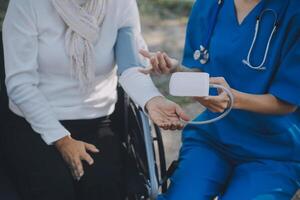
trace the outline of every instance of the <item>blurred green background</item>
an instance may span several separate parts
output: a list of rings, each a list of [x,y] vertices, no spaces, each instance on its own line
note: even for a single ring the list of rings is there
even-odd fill
[[[189,11],[192,4],[193,0],[137,0],[140,8],[141,13],[144,15],[149,15],[157,17],[176,18],[179,16],[186,16]],[[9,0],[0,0],[0,20],[1,24],[4,17],[5,11]]]

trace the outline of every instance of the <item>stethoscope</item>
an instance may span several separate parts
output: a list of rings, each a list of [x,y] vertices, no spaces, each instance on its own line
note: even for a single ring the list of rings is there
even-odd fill
[[[266,62],[272,40],[279,27],[279,26],[283,19],[287,11],[287,10],[290,0],[285,0],[286,2],[285,6],[282,10],[280,15],[278,15],[276,11],[272,9],[267,9],[265,3],[266,5],[266,0],[261,0],[264,1],[262,7],[260,14],[257,18],[255,28],[255,33],[252,42],[251,46],[248,52],[247,58],[241,61],[245,64],[245,65],[252,69],[259,70],[266,70],[265,64]],[[260,24],[262,19],[265,14],[269,13],[269,12],[273,14],[275,19],[272,31],[269,37],[268,42],[265,49],[263,61],[258,65],[255,65],[251,64],[251,57],[253,53],[254,47],[257,41],[260,27]],[[203,42],[198,50],[194,51],[194,59],[200,61],[200,63],[204,65],[208,63],[210,58],[209,51],[210,42],[214,31],[217,24],[217,20],[221,9],[224,3],[224,0],[218,0],[216,9],[215,10],[213,15],[212,22],[208,30],[207,35]]]

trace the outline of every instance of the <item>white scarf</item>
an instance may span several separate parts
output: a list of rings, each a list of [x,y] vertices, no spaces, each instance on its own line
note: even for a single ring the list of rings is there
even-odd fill
[[[65,37],[65,44],[67,53],[71,60],[74,75],[79,81],[81,89],[86,89],[90,86],[93,81],[95,77],[95,58],[94,45],[99,37],[100,29],[103,23],[105,17],[106,5],[106,0],[86,0],[86,3],[81,7],[79,4],[78,0],[52,0],[53,5],[60,16],[64,21],[68,27]]]

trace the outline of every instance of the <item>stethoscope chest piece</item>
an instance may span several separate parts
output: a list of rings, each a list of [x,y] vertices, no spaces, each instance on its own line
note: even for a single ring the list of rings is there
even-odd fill
[[[207,49],[203,46],[201,45],[199,50],[196,50],[194,53],[194,60],[199,60],[202,65],[203,63],[203,65],[208,63],[209,59],[209,53]]]

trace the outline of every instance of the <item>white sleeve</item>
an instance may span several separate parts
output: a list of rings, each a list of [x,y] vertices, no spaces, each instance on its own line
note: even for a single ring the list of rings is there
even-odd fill
[[[23,115],[37,133],[41,134],[42,139],[49,145],[61,138],[71,134],[60,124],[46,98],[37,87],[39,83],[38,62],[38,33],[36,25],[36,20],[34,10],[31,6],[30,0],[11,0],[8,9],[3,26],[3,38],[6,75],[6,84],[9,98],[21,111]]]
[[[158,90],[154,84],[150,76],[139,72],[139,69],[143,69],[140,67],[132,67],[134,68],[130,68],[123,72],[119,79],[119,81],[121,85],[126,92],[133,100],[136,103],[142,108],[145,109],[145,107],[148,101],[155,97],[159,96],[163,96]]]
[[[144,66],[148,66],[149,62],[143,57],[138,53],[140,49],[147,49],[146,43],[141,33],[140,17],[137,5],[136,0],[129,0],[120,2],[123,11],[119,13],[119,30],[130,30],[130,34],[127,33],[128,37],[122,37],[118,43],[121,48],[125,44],[132,44],[133,47],[122,48],[126,50],[138,49],[134,52],[119,51],[118,56],[119,63],[124,64],[129,63],[138,63],[133,61],[138,59],[142,66],[136,66],[136,64],[132,66],[126,66],[127,70],[123,71],[119,79],[119,82],[128,95],[142,108],[144,109],[148,101],[155,97],[159,96],[163,96],[156,87],[153,82],[150,76],[144,74],[138,71]],[[136,59],[124,61],[126,59],[120,59],[121,57],[134,58]],[[126,67],[122,67],[123,70]]]

